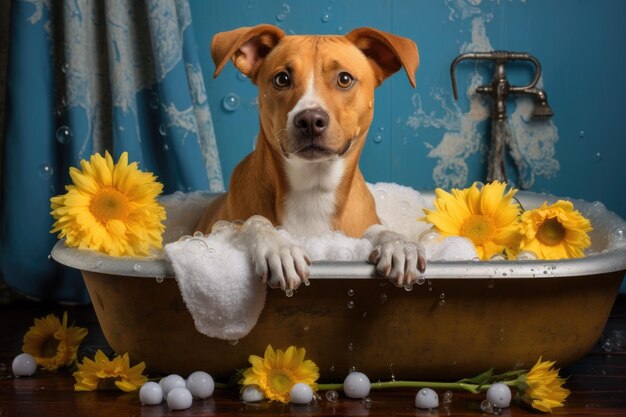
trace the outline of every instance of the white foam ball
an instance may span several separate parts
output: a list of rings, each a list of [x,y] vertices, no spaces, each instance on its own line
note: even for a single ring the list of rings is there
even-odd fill
[[[244,387],[241,395],[244,402],[259,402],[264,400],[265,396],[264,394],[257,385],[248,385]]]
[[[189,375],[186,382],[186,387],[191,393],[193,397],[201,399],[205,399],[209,397],[213,394],[214,390],[214,381],[212,377],[208,373],[201,371],[196,371]]]
[[[165,395],[166,399],[170,391],[177,387],[186,388],[186,380],[179,375],[175,374],[171,374],[166,377],[162,378],[159,383],[163,391],[164,397]]]
[[[509,407],[512,398],[512,394],[510,388],[506,384],[502,383],[494,383],[488,390],[486,396],[488,401],[494,405],[499,408],[505,408]]]
[[[297,383],[293,385],[293,386],[290,392],[291,403],[296,404],[308,404],[312,401],[313,397],[313,392],[310,386],[304,383]]]
[[[430,409],[439,407],[439,401],[437,393],[433,390],[428,388],[422,388],[417,392],[415,399],[415,407],[422,409]]]
[[[33,375],[36,371],[37,367],[36,359],[31,355],[27,353],[22,353],[17,355],[12,362],[12,369],[15,376],[29,376]]]
[[[343,385],[343,390],[346,396],[350,398],[355,398],[360,399],[365,397],[369,394],[371,386],[369,378],[363,373],[359,372],[351,372],[345,379]]]
[[[191,407],[193,401],[192,394],[186,388],[180,387],[174,387],[167,395],[167,403],[168,407],[172,410],[183,410],[187,409]]]
[[[150,381],[143,384],[139,392],[140,402],[144,405],[157,405],[162,402],[164,397],[162,387],[158,383]]]

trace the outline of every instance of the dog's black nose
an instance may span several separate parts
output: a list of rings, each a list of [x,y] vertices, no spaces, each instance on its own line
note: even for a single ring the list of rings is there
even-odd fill
[[[293,123],[297,131],[309,138],[313,138],[321,136],[327,127],[329,122],[329,117],[327,112],[319,108],[303,110],[294,117]]]

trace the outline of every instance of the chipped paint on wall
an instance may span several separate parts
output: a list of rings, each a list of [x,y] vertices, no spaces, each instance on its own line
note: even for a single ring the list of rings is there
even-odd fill
[[[470,82],[465,93],[469,103],[469,109],[466,111],[453,101],[452,95],[439,88],[433,88],[428,95],[439,107],[438,111],[426,112],[422,104],[422,97],[418,94],[413,95],[413,104],[414,110],[407,120],[407,125],[415,130],[415,135],[419,137],[421,128],[435,128],[444,131],[439,141],[433,140],[434,133],[428,132],[423,140],[425,145],[429,151],[427,156],[436,160],[436,164],[433,170],[433,179],[436,186],[446,188],[467,186],[469,175],[468,158],[478,152],[487,153],[485,136],[490,133],[483,128],[485,122],[489,117],[490,99],[475,94],[475,88],[488,83],[475,66],[469,77]],[[558,129],[552,120],[534,121],[531,117],[534,104],[532,99],[526,96],[515,97],[515,110],[510,114],[508,146],[509,154],[519,172],[518,185],[524,188],[531,188],[536,176],[554,177],[559,169],[559,163],[555,156],[555,145],[558,140]],[[452,22],[459,21],[469,21],[471,25],[471,38],[460,45],[458,53],[494,51],[487,30],[487,24],[493,20],[493,13],[478,0],[444,0],[449,10],[448,20]]]

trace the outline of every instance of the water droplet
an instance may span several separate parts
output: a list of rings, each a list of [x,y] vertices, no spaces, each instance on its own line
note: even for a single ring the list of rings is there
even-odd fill
[[[601,369],[601,374],[604,375],[608,374],[607,373],[607,371],[603,369],[602,371]]]
[[[600,162],[604,159],[602,154],[599,151],[594,154],[594,159],[596,162]]]
[[[496,254],[495,254],[488,260],[493,261],[501,261],[506,260],[506,256],[504,254],[500,253]]]
[[[534,252],[530,251],[523,250],[518,253],[516,257],[516,260],[528,261],[537,260],[537,256]]]
[[[47,259],[49,260],[53,259],[52,258],[51,254],[48,254]]]
[[[337,34],[343,34],[344,32],[344,28],[341,26],[337,26],[336,31]]]
[[[96,270],[97,269],[101,269],[104,265],[103,261],[97,261],[94,266]]]
[[[286,297],[293,297],[294,293],[295,292],[291,289],[287,289],[286,291],[285,289],[285,293]]]
[[[347,304],[347,308],[350,309],[354,309],[355,305],[354,301],[349,301]]]
[[[442,292],[440,295],[440,299],[445,299],[445,293]]]
[[[67,144],[71,141],[73,137],[73,133],[69,127],[64,125],[57,128],[55,136],[57,141],[62,144]]]
[[[334,364],[331,364],[329,368],[330,373],[331,372],[334,372],[335,371],[335,367]]]
[[[199,231],[195,231],[193,234],[193,237],[204,237],[204,236],[203,232]]]
[[[192,237],[188,235],[182,235],[178,240],[178,241],[183,242],[189,241]]]
[[[165,124],[161,124],[159,127],[159,134],[162,136],[166,136],[167,134],[167,126]]]
[[[61,66],[61,70],[63,73],[67,73],[69,70],[69,64],[65,63]]]
[[[353,295],[354,297],[354,291],[353,289],[349,289],[347,292],[348,296],[352,297]]]
[[[489,290],[490,289],[493,289],[495,287],[495,283],[494,279],[491,279],[488,285]]]
[[[362,317],[365,318],[367,317],[367,312],[363,312]]]
[[[164,276],[157,276],[155,279],[158,284],[159,282],[159,284],[164,282]]]
[[[222,101],[222,105],[223,109],[229,112],[233,112],[237,110],[239,108],[240,104],[240,97],[233,93],[229,93],[224,97]]]
[[[622,226],[616,226],[610,230],[609,239],[609,247],[617,247],[626,245],[626,228]]]
[[[384,304],[387,300],[388,297],[387,297],[386,293],[382,293],[380,296],[380,302]]]
[[[233,346],[237,345],[239,341],[238,339],[233,339],[235,340],[229,340],[228,343],[232,346]]]
[[[321,21],[324,23],[328,23],[331,19],[331,14],[329,13],[324,13],[321,18]]]
[[[240,72],[238,72],[236,76],[239,81],[244,81],[248,80],[248,77],[244,74]]]
[[[408,283],[410,284],[405,284],[404,287],[405,291],[409,292],[413,290],[413,284],[412,284]]]
[[[372,407],[372,401],[371,397],[367,396],[368,397],[363,398],[362,401],[361,401],[364,408],[368,409]]]
[[[453,392],[449,390],[447,391],[445,391],[443,397],[443,402],[444,404],[448,404],[452,403],[453,397]]]
[[[162,148],[163,150],[167,152],[168,150],[169,152],[169,146],[166,144],[164,144]]]
[[[52,175],[54,173],[54,169],[47,164],[41,164],[39,168],[39,176],[43,179],[49,179]]]
[[[584,130],[580,130],[579,134],[579,138],[584,138],[585,134],[585,131]]]
[[[143,268],[141,264],[137,263],[133,266],[133,270],[136,272],[138,272],[142,271]]]
[[[475,257],[471,259],[471,261],[475,262],[479,262],[482,260],[478,257]]]
[[[252,0],[248,0],[247,7],[248,9],[252,9],[253,7],[253,2]]]
[[[436,240],[440,237],[440,234],[436,231],[432,229],[430,229],[421,233],[419,239],[420,242],[425,244],[426,243],[432,242]]]
[[[338,399],[338,392],[334,390],[330,390],[325,393],[326,400],[332,403],[336,403]]]
[[[482,401],[480,407],[482,411],[486,413],[491,414],[493,413],[493,404],[487,400],[486,399]]]
[[[347,344],[347,347],[348,351],[353,351],[353,342],[352,344],[351,342]]]
[[[417,285],[423,285],[425,282],[425,278],[423,276],[419,276],[416,281]]]
[[[150,98],[149,105],[152,109],[158,109],[160,104],[160,98],[158,94],[159,93],[153,92],[150,94]]]

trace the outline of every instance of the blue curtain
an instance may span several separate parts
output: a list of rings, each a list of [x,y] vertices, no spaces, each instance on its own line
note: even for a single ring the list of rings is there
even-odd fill
[[[3,280],[17,291],[37,298],[78,302],[89,301],[79,273],[56,264],[47,257],[57,238],[49,233],[52,225],[49,198],[64,192],[64,186],[70,182],[68,169],[94,153],[109,150],[115,158],[127,150],[131,161],[139,161],[141,169],[155,172],[167,192],[197,190],[223,191],[223,182],[212,122],[192,29],[191,16],[187,0],[117,0],[103,1],[81,0],[14,0],[12,6],[7,95],[7,116],[2,165],[2,182],[0,256]]]

